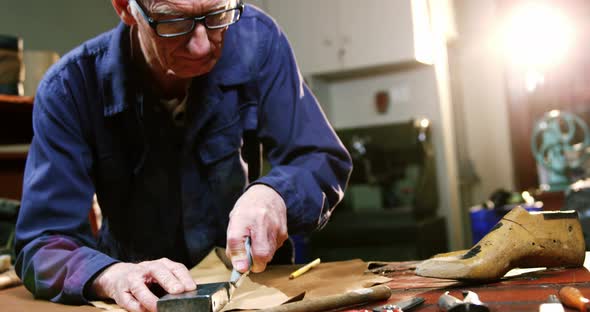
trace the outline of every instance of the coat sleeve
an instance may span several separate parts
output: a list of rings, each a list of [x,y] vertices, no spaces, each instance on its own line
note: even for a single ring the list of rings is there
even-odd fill
[[[68,304],[76,304],[87,303],[84,293],[84,287],[99,271],[117,261],[96,250],[96,242],[91,232],[88,217],[94,191],[91,175],[91,154],[90,149],[82,134],[81,125],[74,103],[77,90],[65,83],[66,79],[62,76],[54,76],[41,84],[36,95],[33,113],[33,127],[34,135],[27,159],[24,178],[22,200],[16,227],[16,271],[26,287],[35,297]]]
[[[259,138],[263,144],[272,168],[270,172],[255,182],[266,184],[278,192],[286,202],[289,234],[293,234],[312,231],[322,227],[327,221],[333,209],[342,199],[352,168],[351,158],[327,120],[317,101],[303,80],[299,71],[291,48],[285,34],[276,26],[271,31],[271,35],[267,37],[261,50],[262,60],[258,76],[258,84],[261,102],[259,106]]]

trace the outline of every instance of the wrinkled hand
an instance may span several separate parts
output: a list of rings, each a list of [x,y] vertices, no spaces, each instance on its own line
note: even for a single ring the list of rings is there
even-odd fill
[[[286,206],[281,196],[273,189],[265,185],[258,184],[251,187],[239,198],[230,214],[230,219],[227,231],[227,241],[226,252],[234,267],[240,272],[244,272],[249,268],[244,243],[247,236],[251,237],[251,250],[253,263],[251,268],[252,272],[261,272],[265,270],[267,264],[272,258],[276,251],[288,237],[287,227]]]
[[[194,282],[187,269],[184,265],[164,258],[153,261],[147,261],[136,264],[134,263],[117,263],[104,270],[93,282],[91,286],[91,290],[97,296],[101,298],[112,298],[120,306],[129,311],[148,311],[157,312],[157,298],[147,287],[151,284],[156,283],[169,293],[176,294],[196,289],[196,283]]]

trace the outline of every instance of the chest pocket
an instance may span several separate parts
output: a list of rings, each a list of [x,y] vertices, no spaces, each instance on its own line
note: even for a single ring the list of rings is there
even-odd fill
[[[226,99],[237,100],[238,104],[238,112],[226,126],[214,131],[206,137],[199,146],[199,155],[207,173],[208,180],[212,188],[212,192],[222,192],[226,198],[232,198],[235,193],[241,194],[246,185],[259,177],[261,168],[261,150],[257,134],[258,119],[257,102],[257,92],[254,86],[246,84],[232,90],[232,96],[226,96]]]
[[[262,159],[261,158],[261,146],[257,136],[258,120],[258,90],[255,83],[249,82],[242,85],[226,88],[226,93],[224,97],[226,101],[237,103],[238,110],[232,113],[238,115],[233,117],[226,127],[221,127],[212,134],[207,136],[204,141],[199,147],[199,152],[202,162],[208,166],[225,158],[233,152],[239,151],[242,158],[246,163],[248,167],[248,178],[249,182],[256,180],[260,175]]]
[[[236,116],[230,124],[220,129],[216,129],[206,137],[198,147],[198,151],[200,158],[208,177],[209,181],[214,184],[220,184],[222,181],[232,183],[230,178],[236,171],[241,169],[240,160],[241,138],[242,130],[240,124],[240,119]]]

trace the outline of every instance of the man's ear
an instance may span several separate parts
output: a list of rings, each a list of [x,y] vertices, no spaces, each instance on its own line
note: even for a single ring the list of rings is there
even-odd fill
[[[135,19],[131,13],[131,9],[130,5],[129,0],[111,0],[113,6],[116,11],[116,12],[120,17],[123,22],[128,25],[132,25],[136,24],[136,20]]]

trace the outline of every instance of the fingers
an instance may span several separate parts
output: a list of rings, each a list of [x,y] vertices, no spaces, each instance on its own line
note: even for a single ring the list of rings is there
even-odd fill
[[[134,298],[144,307],[149,311],[156,312],[157,310],[157,302],[158,298],[151,292],[147,286],[144,281],[139,278],[131,278],[130,280],[129,291]],[[128,303],[133,304],[131,299]]]
[[[270,240],[266,237],[262,236],[263,237],[253,237],[252,250],[252,258],[253,262],[252,266],[251,271],[255,273],[263,272],[266,268],[266,264],[271,261],[275,251],[276,251],[276,242]]]
[[[193,280],[187,268],[183,265],[165,258],[154,261],[146,261],[137,265],[144,270],[138,270],[129,275],[128,285],[129,291],[128,297],[124,291],[121,298],[129,308],[135,309],[138,303],[141,308],[139,311],[144,308],[148,311],[157,312],[157,303],[158,297],[153,294],[146,285],[147,281],[157,282],[167,292],[173,294],[177,294],[196,289],[196,284]]]
[[[264,271],[266,268],[267,263],[271,261],[275,252],[283,243],[288,237],[286,230],[284,233],[275,231],[263,232],[257,235],[257,232],[252,231],[251,242],[251,252],[252,262],[251,271],[257,273]],[[245,238],[237,238],[228,237],[226,253],[231,259],[233,267],[242,273],[248,270],[249,266],[250,265],[245,246]]]
[[[251,270],[256,273],[264,271],[266,268],[266,264],[271,261],[276,250],[288,237],[287,232],[283,233],[270,230],[272,231],[263,231],[259,234],[255,231],[251,231],[251,251],[252,263]],[[248,270],[250,263],[247,254],[245,244],[246,238],[242,237],[235,238],[228,234],[226,253],[231,259],[233,267],[242,273]]]
[[[146,269],[150,277],[151,277],[167,292],[171,294],[176,294],[196,289],[196,287],[189,272],[184,265],[177,263],[165,258],[154,261],[143,262],[139,264]]]
[[[156,312],[158,297],[152,293],[148,287],[150,284],[157,283],[168,293],[176,294],[196,289],[196,284],[185,266],[164,258],[153,261],[148,261],[137,264],[129,263],[118,263],[108,268],[102,273],[97,278],[93,285],[96,294],[111,297],[121,306],[130,311],[149,311]]]
[[[115,299],[116,303],[124,309],[128,311],[134,312],[138,312],[149,311],[141,305],[139,301],[137,301],[133,295],[128,292],[123,292],[118,294],[117,294],[114,299]]]
[[[180,263],[174,262],[168,259],[162,259],[163,263],[170,271],[180,282],[184,287],[184,291],[191,291],[196,289],[196,281],[194,281],[189,271],[186,266]]]
[[[249,268],[250,265],[246,249],[245,242],[247,235],[234,236],[228,233],[228,238],[226,248],[226,252],[227,256],[231,259],[233,267],[237,270],[242,273],[246,272]]]
[[[245,237],[250,236],[252,249],[252,272],[261,272],[265,270],[267,264],[272,258],[276,250],[288,238],[286,214],[286,205],[279,193],[265,185],[254,185],[238,199],[230,215],[230,222],[228,227],[226,252],[234,267],[241,272],[246,271],[248,263],[244,246]]]
[[[279,230],[280,231],[270,231],[265,233],[261,233],[261,235],[254,235],[252,246],[252,257],[253,259],[252,272],[257,273],[261,272],[265,270],[267,265],[272,259],[276,251],[282,246],[284,242],[288,237],[286,230],[284,232]]]

